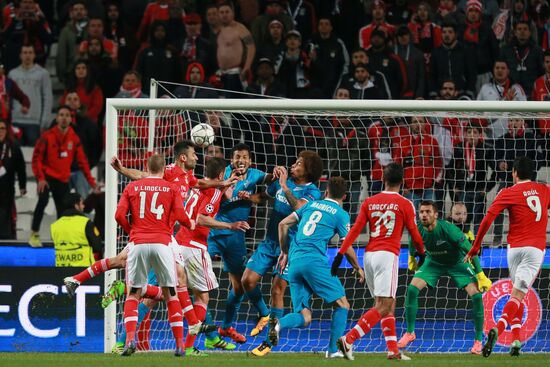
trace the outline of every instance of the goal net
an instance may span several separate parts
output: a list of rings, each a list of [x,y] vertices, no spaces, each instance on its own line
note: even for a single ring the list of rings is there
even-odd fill
[[[172,145],[182,139],[188,139],[191,128],[199,123],[210,123],[216,134],[214,145],[206,149],[197,149],[199,161],[194,175],[202,177],[205,160],[210,156],[224,155],[229,165],[231,147],[237,143],[248,143],[253,153],[253,167],[270,173],[275,165],[292,166],[301,150],[314,150],[323,158],[324,174],[318,185],[323,192],[327,177],[339,175],[349,180],[349,191],[344,207],[355,221],[361,202],[367,197],[382,190],[382,168],[393,161],[404,165],[406,178],[403,194],[418,205],[421,200],[434,200],[440,208],[440,217],[448,217],[453,203],[463,202],[468,212],[464,230],[476,231],[485,212],[499,189],[511,185],[511,164],[516,156],[529,155],[537,164],[537,180],[549,183],[547,140],[535,133],[538,120],[550,117],[550,107],[538,102],[418,101],[254,100],[109,99],[107,103],[107,159],[116,154],[127,167],[143,169],[148,153],[154,151],[165,155],[168,163],[172,162]],[[425,289],[420,294],[416,330],[417,340],[407,349],[414,352],[467,352],[473,343],[474,330],[470,300],[464,290],[458,290],[449,278],[443,277],[434,289]],[[484,295],[486,331],[494,326],[511,291],[505,249],[508,220],[505,213],[485,238],[481,259],[485,273],[493,282],[493,288]],[[547,254],[542,271],[527,297],[521,337],[526,343],[524,352],[550,352],[550,258]],[[328,344],[331,308],[315,297],[312,304],[313,321],[309,328],[283,331],[275,351],[324,352]],[[107,204],[106,257],[113,256],[125,247],[127,238],[114,221],[117,200],[128,181],[107,166],[106,176]],[[160,303],[141,328],[140,347],[151,350],[175,349],[164,305]],[[364,311],[372,306],[373,300],[366,287],[355,280],[349,265],[345,264],[339,275],[351,306],[347,329],[351,328]],[[405,330],[405,294],[414,273],[407,269],[408,236],[404,234],[400,259],[396,314],[398,338]],[[264,238],[270,213],[269,205],[253,207],[249,222],[253,228],[245,234],[249,256]],[[247,337],[247,343],[237,348],[241,351],[251,350],[263,340],[265,332],[256,337],[249,337],[259,315],[245,300],[238,313],[236,329]],[[219,259],[212,259],[221,287],[212,293],[209,308],[216,323],[221,324],[229,287],[228,277]],[[122,328],[123,301],[106,309],[105,316],[105,351],[109,352]],[[382,352],[386,349],[381,329],[377,327],[359,341],[355,350],[359,352]],[[355,246],[361,265],[368,234],[363,232]],[[261,280],[264,299],[269,302],[271,275]],[[115,279],[124,279],[124,271],[110,271],[106,277],[106,287]],[[512,340],[508,330],[499,341],[498,352]],[[335,255],[338,244],[334,240],[328,248],[329,258]],[[285,312],[291,311],[290,297],[288,289],[285,296]],[[203,348],[201,335],[196,343]]]

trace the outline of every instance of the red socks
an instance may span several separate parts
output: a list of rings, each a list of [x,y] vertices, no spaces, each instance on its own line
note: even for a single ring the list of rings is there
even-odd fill
[[[520,305],[518,310],[514,318],[512,319],[511,324],[511,330],[513,337],[514,340],[520,340],[520,334],[522,321],[524,310],[524,305],[523,301]]]
[[[346,342],[349,344],[353,344],[356,340],[360,338],[366,334],[380,321],[381,317],[380,313],[375,308],[371,308],[371,309],[361,316],[354,328],[349,331],[346,335]]]
[[[178,298],[182,308],[183,313],[189,325],[194,325],[198,323],[199,319],[196,314],[187,289],[186,287],[177,287],[176,289]]]
[[[176,348],[183,348],[183,316],[181,306],[178,299],[174,297],[167,302],[168,315],[168,319],[174,336],[176,341]]]
[[[207,306],[205,304],[201,303],[196,303],[194,306],[194,311],[198,320],[203,321],[205,320],[207,310]],[[185,349],[193,347],[194,343],[196,339],[196,335],[192,335],[188,333],[186,337],[185,344]]]
[[[138,321],[138,305],[139,301],[134,298],[127,298],[124,304],[124,321],[126,333],[126,346],[129,341],[133,341],[135,337],[137,321]]]
[[[159,300],[159,301],[163,299],[162,288],[157,286],[155,286],[148,284],[144,293],[141,298],[146,298],[150,299]]]
[[[511,297],[505,305],[501,316],[498,322],[497,326],[499,336],[503,333],[507,326],[511,324],[511,320],[515,317],[522,303],[516,297]]]
[[[89,267],[80,273],[72,277],[75,279],[81,284],[90,279],[100,274],[110,270],[109,263],[109,259],[104,259],[97,261]]]
[[[381,319],[381,326],[385,339],[388,351],[395,353],[400,353],[397,346],[396,327],[395,315],[391,314]]]

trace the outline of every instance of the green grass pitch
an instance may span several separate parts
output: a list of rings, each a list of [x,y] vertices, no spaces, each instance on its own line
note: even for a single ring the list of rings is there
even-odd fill
[[[258,358],[242,353],[212,353],[207,357],[197,357],[177,358],[167,353],[139,353],[129,357],[106,354],[50,353],[0,353],[0,366],[19,367],[104,367],[145,367],[198,366],[202,367],[219,366],[227,367],[234,366],[242,367],[253,366],[285,367],[296,366],[304,367],[309,366],[319,367],[326,366],[364,366],[368,367],[389,366],[397,363],[412,367],[478,367],[493,366],[497,367],[516,366],[526,367],[533,366],[541,367],[547,366],[550,355],[546,354],[525,354],[515,359],[505,354],[495,354],[488,358],[464,354],[410,354],[412,361],[387,361],[384,354],[355,354],[355,361],[325,359],[323,354],[305,353],[273,353],[263,358]]]

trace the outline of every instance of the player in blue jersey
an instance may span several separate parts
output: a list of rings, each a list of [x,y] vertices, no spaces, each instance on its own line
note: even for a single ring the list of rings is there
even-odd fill
[[[244,343],[247,339],[235,330],[233,326],[239,306],[244,296],[244,291],[241,282],[241,278],[245,269],[247,251],[245,241],[245,231],[235,231],[212,229],[208,238],[208,249],[211,257],[220,256],[224,264],[224,270],[228,272],[232,287],[228,295],[223,323],[219,331],[222,336],[226,336],[238,343]],[[250,167],[252,163],[251,149],[245,144],[238,144],[233,147],[231,153],[232,157],[231,165],[226,168],[224,177],[230,177],[234,172],[239,179],[231,190],[226,191],[226,200],[222,202],[219,212],[216,216],[216,220],[223,222],[248,221],[252,204],[250,200],[242,200],[243,196],[255,194],[257,186],[273,182],[273,175]],[[252,331],[251,336],[258,334],[264,328],[268,321],[269,310],[261,296],[261,289],[257,286],[250,291],[256,295],[251,298],[253,305],[257,308],[259,315],[258,325]],[[217,347],[218,340],[215,335],[210,334],[205,341],[205,346],[210,349]]]
[[[256,295],[253,291],[262,277],[268,272],[273,270],[277,263],[280,253],[280,248],[278,234],[278,228],[279,222],[308,202],[320,199],[321,193],[315,183],[319,180],[323,169],[322,160],[316,152],[310,151],[302,151],[290,171],[290,179],[285,167],[276,167],[273,175],[279,179],[272,183],[264,193],[251,195],[250,199],[256,203],[261,203],[271,197],[273,201],[273,208],[269,222],[265,239],[259,244],[255,252],[248,262],[242,278],[242,284],[251,301],[255,302],[254,297],[261,297],[261,293]],[[287,284],[287,269],[280,269],[274,275],[271,293],[271,303],[270,318],[282,318],[284,310],[284,304],[283,297]],[[270,352],[271,346],[267,338],[262,344],[253,350],[252,355],[263,356]],[[291,229],[289,233],[290,239],[295,235],[295,229]]]
[[[345,357],[338,349],[336,342],[345,329],[349,307],[342,284],[337,277],[331,275],[331,268],[327,255],[328,242],[337,234],[342,241],[350,230],[350,215],[341,207],[346,195],[346,181],[341,177],[332,177],[329,181],[324,200],[310,201],[288,216],[279,223],[279,239],[281,250],[279,261],[279,268],[285,268],[288,261],[289,269],[288,275],[293,311],[279,320],[275,319],[270,320],[268,336],[272,345],[278,345],[280,330],[288,328],[298,328],[307,327],[312,321],[311,298],[314,293],[325,301],[335,307],[332,316],[329,345],[326,354],[327,358]],[[364,273],[353,250],[349,247],[346,255],[359,277],[360,282],[364,282]],[[289,229],[297,223],[298,227],[289,250]]]

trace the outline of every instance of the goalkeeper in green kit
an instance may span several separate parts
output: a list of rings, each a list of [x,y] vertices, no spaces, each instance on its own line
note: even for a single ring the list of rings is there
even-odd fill
[[[463,262],[464,257],[471,248],[471,244],[459,228],[453,224],[444,220],[439,220],[435,203],[431,201],[422,201],[419,211],[420,223],[418,227],[426,249],[426,258],[424,264],[418,269],[415,257],[415,249],[409,244],[409,269],[416,272],[411,283],[408,287],[405,306],[407,327],[407,331],[398,342],[398,347],[403,348],[416,339],[414,331],[418,305],[418,296],[420,291],[427,286],[435,287],[440,277],[446,275],[452,278],[458,288],[464,288],[473,302],[474,325],[475,331],[474,346],[469,350],[473,354],[481,354],[483,333],[484,315],[484,308],[481,292],[488,291],[491,287],[492,283],[484,274],[477,256],[473,257],[471,264]]]

